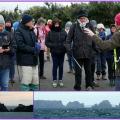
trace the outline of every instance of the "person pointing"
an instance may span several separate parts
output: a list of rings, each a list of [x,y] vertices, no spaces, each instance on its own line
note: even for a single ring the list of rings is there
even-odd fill
[[[99,46],[101,50],[106,51],[112,50],[112,49],[120,47],[120,13],[119,13],[115,16],[114,21],[115,19],[115,24],[117,29],[116,33],[112,36],[111,40],[106,41],[102,41],[101,39],[97,37],[98,36],[94,34],[90,29],[86,28],[85,28],[84,32],[93,38],[94,39],[89,39],[94,41],[92,42],[94,42]],[[120,58],[118,58],[117,62],[116,60],[117,65],[116,72],[116,78],[115,89],[116,91],[120,91]]]

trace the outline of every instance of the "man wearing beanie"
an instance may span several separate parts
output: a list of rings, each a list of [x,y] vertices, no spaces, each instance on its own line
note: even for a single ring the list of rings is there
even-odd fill
[[[94,31],[94,30],[93,26],[89,23],[88,16],[85,10],[80,10],[79,13],[78,18],[76,22],[77,23],[74,23],[71,27],[66,40],[66,47],[68,54],[72,56],[73,54],[73,56],[82,67],[83,64],[85,71],[85,77],[86,85],[85,87],[87,91],[90,90],[94,89],[93,88],[91,73],[91,61],[92,53],[91,55],[93,47],[92,39],[90,42],[91,37],[85,34],[84,31],[85,28],[88,28]],[[76,63],[75,66],[75,82],[74,89],[77,90],[81,90],[81,83],[82,75],[82,71]],[[73,44],[73,46],[71,49],[71,44]]]
[[[0,91],[7,91],[8,89],[9,79],[9,75],[11,62],[11,58],[13,55],[15,51],[16,46],[15,42],[13,38],[9,32],[5,30],[5,21],[2,15],[0,15]]]
[[[16,31],[15,35],[17,43],[17,64],[20,66],[22,73],[21,85],[20,87],[22,91],[38,90],[39,86],[38,71],[38,57],[40,49],[40,45],[37,43],[37,39],[34,32],[33,28],[34,26],[33,27],[32,17],[26,14],[22,16],[22,20],[20,24],[18,29]]]
[[[112,35],[111,40],[103,41],[94,34],[91,30],[86,28],[84,32],[85,33],[92,37],[92,39],[90,40],[92,40],[103,50],[104,50],[108,51],[113,49],[116,48],[120,47],[120,13],[119,13],[116,15],[114,21],[115,19],[115,23],[117,30],[117,32],[113,34],[113,37]],[[120,58],[118,58],[118,60],[116,62],[117,66],[116,67],[116,76],[115,74],[116,78],[115,85],[116,91],[120,91]]]

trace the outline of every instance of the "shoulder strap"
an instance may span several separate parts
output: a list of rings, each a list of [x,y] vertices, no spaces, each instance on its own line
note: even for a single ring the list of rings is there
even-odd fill
[[[40,28],[36,27],[37,31],[37,40],[39,37],[39,29]]]
[[[76,31],[77,23],[74,23],[73,30],[73,36],[74,36]]]

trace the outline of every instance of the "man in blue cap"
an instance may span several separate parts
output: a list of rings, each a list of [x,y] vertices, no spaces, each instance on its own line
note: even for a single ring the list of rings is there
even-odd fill
[[[20,87],[22,91],[37,90],[38,90],[39,86],[38,71],[38,55],[40,51],[40,44],[37,43],[37,39],[33,29],[34,28],[32,19],[33,18],[29,15],[26,14],[22,16],[22,20],[20,24],[18,29],[16,31],[15,35],[17,43],[17,63],[20,67],[22,72],[22,76],[21,85]]]

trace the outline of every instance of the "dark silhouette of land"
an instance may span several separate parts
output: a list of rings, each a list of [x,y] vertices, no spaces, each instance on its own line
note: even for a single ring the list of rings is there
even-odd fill
[[[8,109],[4,104],[0,103],[0,112],[33,112],[33,105],[26,106],[22,104],[20,104],[16,107],[14,109],[8,110]]]

